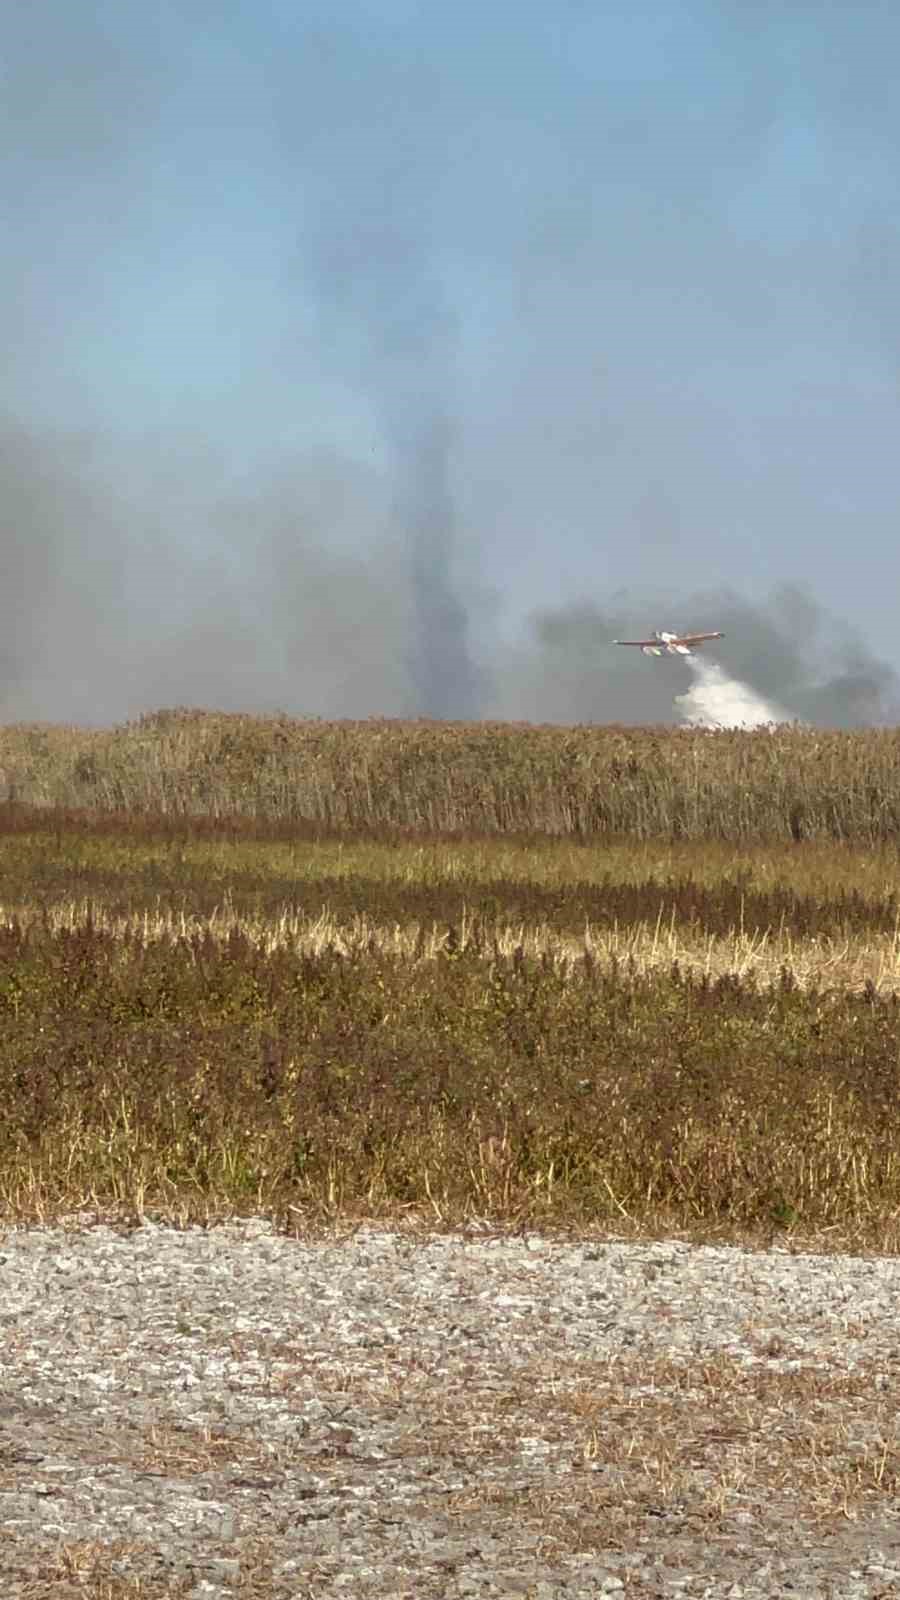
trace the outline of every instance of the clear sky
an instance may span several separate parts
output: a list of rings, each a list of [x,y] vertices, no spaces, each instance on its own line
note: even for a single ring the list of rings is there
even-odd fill
[[[803,714],[862,721],[893,711],[900,660],[900,292],[900,8],[883,0],[663,0],[650,4],[282,0],[245,3],[38,0],[14,10],[5,30],[2,95],[2,336],[6,385],[0,428],[0,524],[3,528],[2,714],[103,720],[174,702],[339,714],[424,712],[607,720],[669,715],[672,693],[652,664],[607,649],[611,629],[726,626],[722,659]]]

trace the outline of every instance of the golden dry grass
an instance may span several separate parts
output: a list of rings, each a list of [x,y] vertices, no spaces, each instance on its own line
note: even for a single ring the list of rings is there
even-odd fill
[[[6,791],[29,803],[169,814],[241,815],[346,828],[398,828],[414,832],[540,833],[585,838],[624,832],[636,838],[719,838],[739,842],[845,840],[867,843],[896,839],[900,825],[900,734],[893,728],[844,733],[792,728],[751,732],[372,721],[334,723],[174,710],[160,712],[113,730],[18,725],[0,731],[0,760],[7,775]]]
[[[208,940],[222,946],[238,934],[262,952],[288,951],[300,957],[332,953],[355,958],[374,951],[412,963],[433,962],[450,949],[479,954],[485,961],[521,955],[535,961],[547,956],[569,973],[588,957],[604,972],[626,971],[635,976],[670,972],[676,965],[684,974],[716,981],[729,976],[765,987],[779,984],[787,974],[801,988],[900,993],[900,924],[890,934],[834,938],[797,938],[786,928],[758,933],[735,927],[722,936],[679,925],[674,905],[666,919],[661,910],[655,922],[608,928],[586,924],[580,936],[562,934],[548,924],[509,923],[464,913],[457,926],[413,923],[385,925],[363,913],[344,919],[325,909],[316,914],[288,909],[269,915],[242,912],[227,903],[205,915],[159,908],[115,913],[88,899],[65,901],[39,909],[31,903],[0,903],[0,924],[74,934],[92,929],[124,942],[159,943]]]
[[[539,788],[558,759],[616,761],[639,748],[669,774],[697,758],[711,782],[770,759],[776,744],[673,742],[620,730],[479,730],[418,725],[309,726],[174,714],[91,739],[94,810],[0,807],[0,1047],[7,1065],[1,1202],[11,1213],[39,1217],[91,1207],[189,1217],[257,1208],[306,1225],[348,1214],[400,1218],[416,1212],[444,1225],[474,1214],[551,1226],[665,1227],[741,1237],[783,1224],[869,1243],[894,1239],[900,1196],[900,1151],[889,1115],[898,1068],[892,995],[900,991],[900,856],[893,842],[813,839],[734,844],[721,837],[532,834],[424,835],[418,755],[429,783],[438,781],[442,752],[472,760],[487,785],[529,771]],[[362,812],[354,829],[273,814],[239,817],[241,772],[253,801],[253,765],[279,753],[357,772],[377,759],[404,767],[410,827]],[[104,811],[98,785],[122,760],[162,754],[176,744],[175,772],[192,772],[201,756],[232,789],[228,818]],[[74,737],[47,734],[34,760],[71,761]],[[869,751],[884,760],[895,747],[886,736]]]

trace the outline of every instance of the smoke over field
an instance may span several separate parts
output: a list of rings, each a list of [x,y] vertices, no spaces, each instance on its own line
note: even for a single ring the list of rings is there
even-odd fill
[[[630,593],[604,608],[587,603],[538,612],[531,620],[526,635],[498,661],[495,682],[498,706],[505,717],[561,722],[686,723],[699,726],[755,726],[762,723],[792,721],[836,727],[872,726],[896,719],[900,690],[894,669],[868,649],[860,634],[828,613],[803,589],[785,586],[754,604],[727,590],[689,594]],[[653,626],[678,630],[723,629],[725,637],[701,648],[695,656],[651,658],[613,646],[613,638],[642,635]]]
[[[558,7],[421,6],[377,0],[229,8],[211,27],[209,6],[142,8],[40,0],[14,9],[6,39],[1,192],[14,219],[0,263],[0,324],[5,384],[0,430],[0,717],[111,723],[166,703],[319,715],[675,722],[711,693],[683,665],[617,660],[607,641],[626,626],[723,626],[722,672],[793,719],[846,726],[882,722],[896,707],[897,295],[898,10],[887,7],[767,8],[750,23],[739,5],[665,0],[657,11],[562,1]],[[811,584],[764,597],[770,572]]]

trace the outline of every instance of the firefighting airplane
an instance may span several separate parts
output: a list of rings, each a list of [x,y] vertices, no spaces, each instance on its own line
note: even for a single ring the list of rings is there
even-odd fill
[[[645,655],[660,656],[665,653],[686,656],[693,655],[693,647],[706,641],[725,637],[722,632],[689,633],[681,635],[663,631],[654,631],[649,638],[637,640],[614,640],[613,644],[639,647]]]

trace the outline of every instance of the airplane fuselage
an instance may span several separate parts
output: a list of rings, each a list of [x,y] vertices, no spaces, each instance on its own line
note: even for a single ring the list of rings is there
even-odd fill
[[[724,637],[721,631],[693,632],[682,634],[658,630],[654,630],[647,638],[623,640],[613,640],[615,644],[640,648],[645,655],[661,656],[666,653],[689,658],[694,654],[693,646]]]
[[[670,632],[654,630],[652,637],[655,643],[642,646],[642,653],[649,655],[660,656],[665,653],[687,656],[692,654],[690,648],[679,640],[677,635]]]

